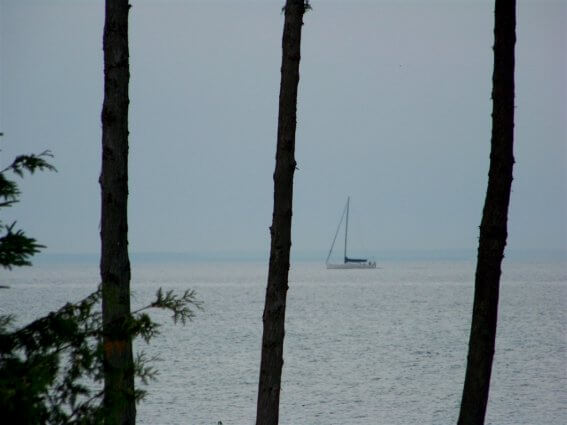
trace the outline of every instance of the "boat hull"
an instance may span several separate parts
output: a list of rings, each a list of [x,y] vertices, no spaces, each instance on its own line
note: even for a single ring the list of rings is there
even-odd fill
[[[359,263],[345,263],[339,264],[327,263],[326,266],[327,269],[376,269],[376,262],[371,261],[373,262]]]

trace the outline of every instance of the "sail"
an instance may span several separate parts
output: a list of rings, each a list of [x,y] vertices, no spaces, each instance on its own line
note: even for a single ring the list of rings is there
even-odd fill
[[[347,256],[348,242],[349,209],[350,203],[350,197],[347,197],[347,201],[335,233],[327,258],[325,262],[328,269],[372,268],[376,268],[376,263],[365,258],[351,258]],[[333,264],[329,262],[339,231],[343,222],[344,219],[345,225],[344,250],[344,263],[340,264]]]

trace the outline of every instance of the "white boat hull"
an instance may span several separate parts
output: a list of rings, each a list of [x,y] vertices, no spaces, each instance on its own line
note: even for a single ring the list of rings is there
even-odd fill
[[[371,261],[373,262],[359,263],[345,263],[339,264],[327,263],[326,266],[327,269],[376,269],[376,262]]]

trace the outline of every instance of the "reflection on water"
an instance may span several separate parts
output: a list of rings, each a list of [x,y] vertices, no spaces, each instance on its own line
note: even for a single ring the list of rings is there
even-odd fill
[[[463,262],[403,263],[386,263],[378,270],[326,270],[322,264],[299,264],[291,268],[280,415],[282,424],[456,424],[464,373],[473,291],[474,264]],[[173,325],[165,314],[154,316],[163,323],[162,332],[149,346],[137,341],[136,348],[158,357],[159,380],[150,385],[148,398],[138,407],[138,424],[230,424],[254,423],[261,336],[261,323],[267,268],[264,264],[220,264],[144,265],[133,267],[133,308],[150,300],[159,286],[174,290],[196,289],[206,309],[185,327]],[[567,275],[565,263],[542,264],[507,263],[504,270],[495,361],[486,424],[567,424],[567,360],[566,347]],[[4,273],[4,282],[12,288],[0,291],[0,312],[14,313],[22,323],[96,289],[98,278],[96,267],[50,265]]]

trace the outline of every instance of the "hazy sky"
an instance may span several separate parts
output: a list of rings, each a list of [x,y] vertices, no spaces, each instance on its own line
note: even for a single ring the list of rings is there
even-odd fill
[[[489,159],[493,26],[493,1],[350,1],[312,0],[313,10],[304,17],[299,94],[292,250],[296,252],[317,251],[326,254],[347,195],[351,195],[353,245],[378,254],[403,250],[476,250]],[[282,1],[168,1],[132,0],[130,19],[131,91],[130,128],[130,249],[135,252],[268,252],[271,217],[283,16],[281,12]],[[0,164],[5,167],[15,155],[51,149],[58,172],[24,178],[22,203],[5,214],[55,253],[96,253],[99,248],[99,186],[101,130],[103,0],[0,0],[1,74],[0,131],[4,131]],[[566,102],[567,2],[536,0],[518,2],[516,90],[516,164],[509,223],[510,250],[565,250],[567,245]]]

